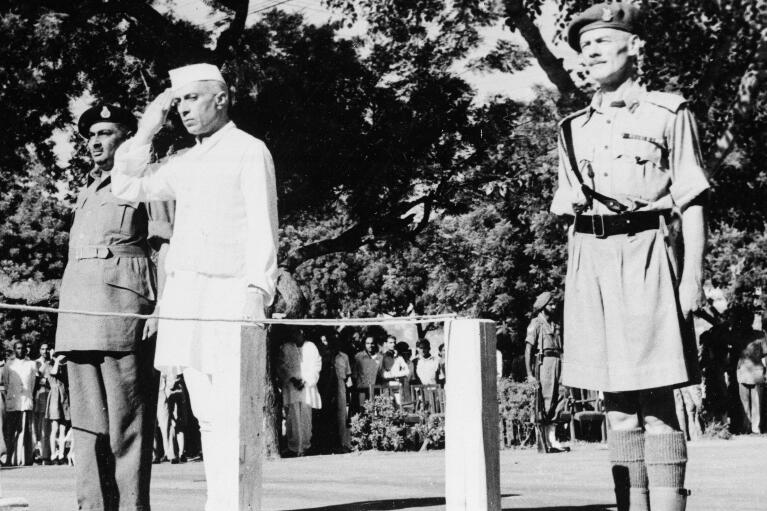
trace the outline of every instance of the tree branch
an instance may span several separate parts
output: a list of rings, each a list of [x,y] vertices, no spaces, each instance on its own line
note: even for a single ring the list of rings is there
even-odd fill
[[[505,0],[507,19],[506,23],[512,28],[518,29],[527,43],[530,50],[549,79],[557,88],[565,102],[587,102],[587,97],[575,84],[570,75],[564,67],[562,59],[556,57],[550,50],[544,40],[539,29],[525,9],[523,0]]]
[[[242,35],[248,15],[249,0],[231,0],[223,1],[219,0],[221,4],[233,10],[235,14],[233,19],[229,26],[220,34],[213,52],[214,63],[220,66],[225,61],[234,56]]]

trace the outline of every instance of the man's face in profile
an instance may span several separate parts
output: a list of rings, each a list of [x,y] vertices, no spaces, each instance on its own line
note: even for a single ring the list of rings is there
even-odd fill
[[[189,133],[196,136],[202,136],[210,134],[220,127],[220,117],[222,113],[221,104],[216,100],[219,94],[225,94],[216,82],[206,81],[194,81],[174,91],[174,99],[181,120]]]

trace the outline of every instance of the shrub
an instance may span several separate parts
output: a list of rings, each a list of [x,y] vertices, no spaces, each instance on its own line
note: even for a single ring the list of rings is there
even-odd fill
[[[364,411],[353,416],[351,420],[351,442],[354,450],[368,450],[373,449],[387,451],[400,451],[417,449],[420,445],[417,440],[417,435],[413,428],[408,427],[405,421],[406,415],[403,411],[397,408],[391,397],[385,396],[377,396],[373,399],[366,401],[363,406]]]
[[[525,382],[515,382],[509,378],[499,378],[498,383],[498,401],[500,421],[500,431],[501,447],[508,447],[517,445],[530,445],[534,443],[533,408],[536,384]]]
[[[431,414],[422,418],[422,422],[414,427],[419,439],[427,442],[426,447],[429,449],[444,449],[445,445],[445,417],[441,414]]]

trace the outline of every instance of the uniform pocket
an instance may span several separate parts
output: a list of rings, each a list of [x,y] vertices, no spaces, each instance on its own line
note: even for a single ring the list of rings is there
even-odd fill
[[[110,230],[117,230],[118,226],[120,232],[130,235],[134,233],[139,225],[146,225],[146,218],[142,220],[137,217],[142,203],[126,201],[113,196],[108,197],[110,198],[105,198],[101,203],[102,208],[106,210],[103,218],[110,218]]]
[[[664,163],[665,157],[665,150],[661,142],[649,137],[639,135],[624,133],[622,141],[617,156],[618,163],[623,171],[627,186],[625,194],[635,195],[649,201],[654,201],[666,194],[670,185],[670,176]]]
[[[104,267],[103,280],[105,284],[116,287],[126,289],[141,296],[150,301],[155,300],[155,286],[150,264],[148,259],[143,258],[117,257],[113,257],[104,261]]]

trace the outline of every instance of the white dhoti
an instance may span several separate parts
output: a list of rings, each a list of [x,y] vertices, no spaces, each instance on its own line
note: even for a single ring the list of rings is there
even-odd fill
[[[183,372],[190,398],[193,414],[199,420],[207,486],[206,511],[227,511],[239,509],[240,487],[244,485],[254,487],[260,484],[257,475],[261,470],[242,470],[242,467],[252,467],[261,463],[259,448],[242,448],[241,417],[261,416],[260,410],[252,411],[242,410],[242,403],[257,404],[263,400],[241,400],[241,324],[220,322],[161,320],[159,326],[155,364],[158,369],[167,371],[172,368]],[[184,318],[196,317],[242,319],[246,284],[242,279],[211,277],[191,272],[177,272],[168,275],[160,311],[161,316]],[[265,332],[259,329],[260,336],[247,342],[265,342]],[[258,501],[253,501],[247,509],[259,509]],[[263,386],[257,383],[249,386],[262,392]],[[260,490],[251,493],[254,499],[260,498]],[[252,423],[250,427],[261,429],[262,423]]]

